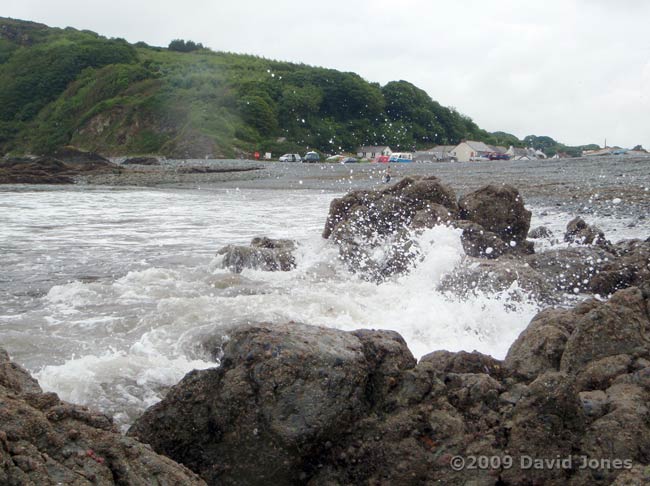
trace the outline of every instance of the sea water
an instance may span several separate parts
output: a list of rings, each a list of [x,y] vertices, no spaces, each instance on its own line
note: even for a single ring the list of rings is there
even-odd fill
[[[35,374],[44,390],[57,392],[62,399],[96,407],[113,415],[124,429],[147,407],[159,401],[167,390],[189,371],[219,365],[213,350],[234,327],[251,322],[300,322],[346,330],[363,328],[395,330],[402,335],[416,358],[435,350],[476,350],[503,359],[511,343],[542,307],[514,285],[506,293],[474,293],[462,298],[435,290],[443,277],[464,261],[459,231],[441,226],[418,235],[423,260],[408,274],[377,285],[350,274],[339,260],[336,246],[320,237],[331,199],[339,194],[314,190],[240,189],[223,187],[150,189],[137,188],[8,186],[0,190],[0,248],[2,256],[0,275],[0,342],[18,362]],[[253,237],[263,235],[297,240],[297,268],[290,272],[266,272],[247,270],[238,275],[222,269],[216,251],[225,244],[247,244]],[[569,216],[558,210],[533,207],[534,223],[544,223],[559,235]],[[606,230],[617,229],[627,237],[639,236],[622,221],[601,221]]]

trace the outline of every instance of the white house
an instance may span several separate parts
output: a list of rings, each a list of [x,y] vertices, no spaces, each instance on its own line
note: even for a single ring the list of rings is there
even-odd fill
[[[520,148],[511,146],[505,153],[510,156],[510,160],[530,160],[543,159],[547,158],[546,154],[539,150],[535,150],[531,148]]]
[[[393,153],[389,146],[364,146],[357,149],[357,157],[364,158],[372,160],[379,156],[389,156]]]
[[[487,157],[490,153],[495,152],[489,146],[482,142],[476,141],[463,141],[453,149],[450,153],[458,162],[467,162],[476,160],[480,157]]]

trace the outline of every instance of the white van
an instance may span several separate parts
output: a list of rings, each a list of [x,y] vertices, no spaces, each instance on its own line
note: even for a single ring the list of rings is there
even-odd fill
[[[413,162],[413,157],[412,153],[392,153],[389,159],[389,162]]]

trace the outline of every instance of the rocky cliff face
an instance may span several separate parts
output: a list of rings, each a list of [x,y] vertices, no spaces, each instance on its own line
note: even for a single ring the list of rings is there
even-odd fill
[[[416,362],[399,334],[383,331],[346,332],[292,323],[281,325],[259,324],[235,329],[223,349],[222,365],[218,368],[189,373],[162,402],[149,409],[128,433],[199,473],[210,484],[250,485],[261,484],[367,484],[596,485],[623,484],[641,476],[650,456],[650,417],[647,405],[650,393],[650,289],[649,284],[617,292],[609,302],[588,301],[572,309],[543,311],[516,340],[504,362],[478,353],[436,351]],[[511,458],[514,466],[453,470],[453,456]],[[570,458],[577,467],[536,469],[520,467],[531,459],[550,459]],[[629,461],[620,467],[578,468],[582,458]]]
[[[205,484],[196,474],[169,459],[154,452],[147,446],[120,434],[113,425],[111,418],[87,408],[63,402],[54,393],[43,393],[38,383],[23,369],[11,362],[6,352],[0,348],[0,485],[89,485],[93,484],[110,485],[200,485]]]

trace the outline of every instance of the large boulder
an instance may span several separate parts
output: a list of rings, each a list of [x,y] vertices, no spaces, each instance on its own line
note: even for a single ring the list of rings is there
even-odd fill
[[[220,368],[191,372],[158,404],[148,410],[134,425],[129,433],[152,445],[154,449],[171,457],[197,471],[211,484],[297,484],[312,473],[310,459],[326,452],[327,444],[340,442],[342,433],[367,412],[372,398],[379,399],[378,391],[390,388],[391,378],[402,370],[414,366],[415,362],[402,339],[394,333],[374,333],[363,331],[356,334],[292,323],[284,325],[258,324],[235,329],[225,343]]]
[[[530,227],[531,213],[525,208],[523,200],[517,189],[509,185],[496,186],[489,185],[464,196],[459,200],[461,218],[469,220],[480,225],[486,230],[495,234],[509,245],[512,240],[516,243],[521,243],[525,241]]]
[[[526,210],[517,190],[509,186],[497,187],[489,186],[461,198],[460,207],[453,190],[443,184],[435,177],[420,178],[406,177],[394,185],[379,191],[355,191],[332,201],[322,237],[332,239],[339,248],[340,257],[350,269],[369,279],[379,281],[391,275],[405,272],[417,262],[420,255],[418,246],[413,236],[416,232],[442,224],[451,225],[462,229],[462,245],[467,254],[477,258],[495,259],[505,254],[524,255],[533,253],[533,244],[525,240],[530,223],[530,212]]]
[[[113,424],[111,418],[93,410],[63,402],[54,393],[43,393],[37,382],[23,369],[11,361],[6,351],[0,349],[0,484],[5,485],[112,485],[205,485],[204,481],[191,471],[168,458],[157,454],[148,447],[131,438],[124,437]]]
[[[226,268],[235,273],[240,273],[246,268],[265,271],[289,271],[295,268],[296,264],[294,254],[296,247],[295,241],[284,239],[273,239],[266,237],[256,237],[251,241],[250,246],[228,245],[217,251],[217,255],[223,255],[221,263],[222,267]]]

